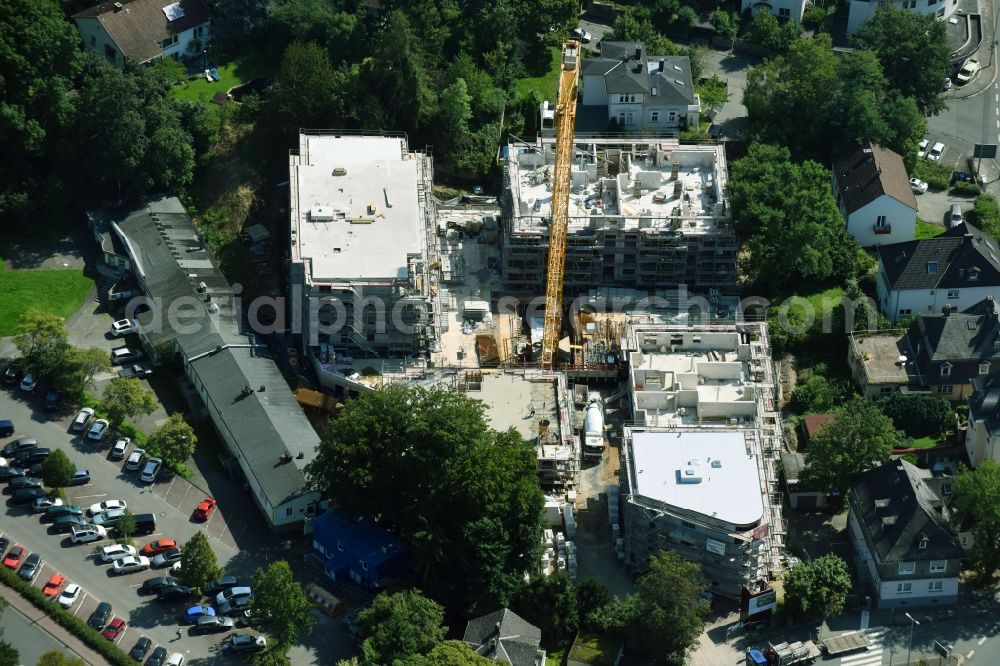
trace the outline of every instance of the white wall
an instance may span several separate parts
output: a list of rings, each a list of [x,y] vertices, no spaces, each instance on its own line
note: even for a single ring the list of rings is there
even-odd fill
[[[981,301],[990,295],[995,299],[1000,299],[1000,286],[964,287],[958,290],[958,298],[948,298],[949,289],[923,290],[893,290],[887,294],[887,298],[883,301],[883,289],[880,278],[879,283],[879,304],[886,316],[892,321],[896,321],[902,318],[920,313],[933,312],[941,312],[946,304],[951,305],[953,311],[962,311]],[[905,310],[909,310],[911,314],[899,314]]]
[[[958,588],[958,580],[957,576],[945,578],[918,578],[902,580],[893,580],[883,581],[879,587],[879,608],[889,608],[894,606],[907,605],[928,605],[936,599],[941,599],[943,603],[954,603]],[[930,582],[942,582],[942,590],[931,592],[928,587]],[[911,591],[907,593],[898,592],[899,583],[909,583]]]
[[[855,211],[847,217],[847,232],[856,239],[863,248],[878,245],[884,245],[913,240],[915,235],[916,210],[888,195],[884,195]],[[875,234],[875,224],[879,216],[884,216],[891,228],[891,234]]]
[[[954,1],[942,0],[932,3],[927,0],[909,0],[905,8],[913,12],[938,16],[941,20],[945,20],[953,14],[957,6]],[[869,2],[861,0],[850,0],[849,5],[849,12],[847,28],[847,34],[854,34],[866,20],[874,15],[878,6],[878,2]],[[900,0],[895,0],[891,3],[897,8],[904,8],[904,2]],[[915,1],[915,7],[910,7],[910,3]]]
[[[173,57],[175,56],[179,58],[195,54],[188,51],[193,42],[199,41],[202,49],[208,41],[210,30],[210,24],[207,22],[201,26],[194,27],[178,34],[178,42],[163,49],[162,50],[163,55]]]
[[[763,0],[742,0],[741,7],[741,13],[745,11],[749,8],[754,8],[756,12],[764,8],[769,9],[772,14],[776,16],[786,16],[797,22],[801,22],[802,17],[806,4],[805,0]],[[786,10],[785,14],[780,10]]]
[[[116,55],[113,64],[120,68],[124,66],[124,60],[118,47],[99,21],[95,18],[76,18],[75,22],[83,44],[85,51],[95,53],[103,58],[106,58],[106,47],[111,47]],[[108,62],[112,62],[109,57]]]
[[[968,422],[969,422],[965,444],[971,465],[975,467],[985,460],[992,460],[1000,464],[1000,436],[991,437],[986,423],[982,420],[974,420],[970,410]]]

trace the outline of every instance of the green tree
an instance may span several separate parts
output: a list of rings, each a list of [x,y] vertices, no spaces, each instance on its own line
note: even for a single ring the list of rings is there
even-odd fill
[[[109,371],[111,367],[110,359],[106,350],[96,347],[83,348],[73,347],[69,351],[63,365],[57,372],[55,382],[58,387],[75,397],[81,397],[85,390],[91,386],[94,378],[97,374]]]
[[[466,82],[460,78],[442,91],[439,98],[437,126],[439,130],[439,142],[450,150],[456,145],[463,140],[468,132],[469,122],[472,116],[471,101]]]
[[[119,428],[126,418],[150,414],[155,410],[158,404],[154,395],[150,390],[146,389],[138,379],[132,378],[116,377],[111,380],[105,389],[100,406],[101,410],[106,413],[110,424],[114,428]]]
[[[336,117],[335,110],[340,94],[337,88],[338,79],[327,51],[314,42],[293,42],[285,51],[280,67],[268,96],[268,110],[279,130],[288,136],[302,127],[313,127],[326,126],[332,118]]]
[[[70,353],[70,347],[63,317],[32,308],[24,312],[19,319],[14,339],[15,344],[22,356],[21,362],[25,370],[33,372],[38,380],[46,380],[55,375],[65,364]]]
[[[306,468],[311,481],[345,511],[354,511],[375,520],[414,544],[414,569],[417,582],[426,593],[450,608],[492,610],[509,599],[523,572],[533,567],[540,550],[542,496],[537,484],[535,452],[513,429],[500,434],[488,428],[483,404],[453,390],[393,386],[349,400],[341,414],[329,423],[315,460]]]
[[[451,640],[440,643],[424,656],[412,657],[403,661],[401,666],[489,666],[496,663],[475,653],[469,644],[456,640]]]
[[[679,666],[685,662],[687,651],[695,645],[698,636],[702,631],[709,606],[703,597],[708,588],[697,564],[687,561],[671,551],[662,551],[653,556],[650,562],[650,570],[639,579],[637,586],[638,612],[636,624],[637,634],[635,638],[637,644],[653,657]]]
[[[914,98],[919,109],[925,115],[937,114],[945,107],[941,95],[943,83],[950,73],[950,50],[946,34],[946,24],[937,20],[932,14],[916,13],[887,4],[878,6],[875,15],[863,23],[853,39],[855,47],[874,50],[890,83],[902,96]]]
[[[300,584],[294,580],[288,563],[282,560],[272,563],[265,569],[258,569],[253,576],[254,595],[251,610],[251,626],[273,637],[281,651],[285,652],[303,636],[310,633],[315,623],[311,611],[312,607]]]
[[[700,98],[704,108],[711,112],[716,110],[727,102],[729,98],[729,94],[726,82],[713,75],[712,77],[700,83],[696,86]]]
[[[718,36],[727,40],[730,44],[730,51],[734,48],[739,29],[739,17],[735,12],[727,11],[720,6],[713,12],[712,21],[712,26]]]
[[[21,663],[19,651],[12,644],[5,640],[0,640],[0,666],[20,666]]]
[[[749,41],[779,53],[789,50],[798,40],[801,34],[801,26],[793,20],[780,24],[775,16],[769,12],[755,12],[744,37]]]
[[[628,638],[631,629],[637,625],[640,608],[638,595],[634,594],[624,597],[613,597],[600,606],[590,611],[586,617],[584,624],[587,628],[595,631],[622,639]]]
[[[70,656],[56,650],[45,653],[38,659],[37,666],[87,666],[87,662],[80,657]]]
[[[392,125],[414,133],[426,130],[435,117],[437,106],[437,97],[433,88],[430,69],[419,39],[404,12],[397,11],[390,13],[388,25],[380,40],[367,71],[371,83]]]
[[[263,652],[256,653],[252,656],[250,661],[253,666],[292,666],[292,663],[286,654],[274,649],[270,649]],[[337,662],[340,663],[348,663],[346,662]]]
[[[114,528],[115,532],[120,543],[129,543],[131,539],[136,533],[137,527],[135,515],[131,511],[126,510],[119,520],[115,523]]]
[[[819,433],[811,438],[806,453],[806,466],[803,473],[803,482],[810,486],[824,491],[846,493],[854,476],[882,464],[890,458],[892,449],[900,446],[900,436],[890,419],[881,412],[875,404],[863,397],[855,396],[845,403],[836,413],[836,418],[823,426]]]
[[[932,395],[894,393],[880,399],[877,403],[882,412],[892,420],[894,426],[912,438],[936,437],[955,425],[955,415],[949,403]]]
[[[47,486],[55,488],[61,488],[69,486],[76,471],[76,466],[61,449],[54,449],[50,455],[46,457],[42,464],[42,479]]]
[[[444,614],[443,608],[436,602],[423,596],[418,590],[413,589],[395,593],[380,593],[369,606],[358,614],[357,622],[366,636],[361,648],[364,662],[368,664],[389,664],[415,656],[426,655],[445,639],[446,630],[443,626]]]
[[[985,584],[992,584],[994,574],[1000,567],[1000,465],[991,460],[985,460],[974,470],[963,468],[955,479],[953,507],[956,515],[956,524],[970,524],[974,542],[971,557],[973,565]]]
[[[610,601],[611,597],[609,590],[600,582],[592,578],[586,578],[575,586],[577,611],[581,624],[585,622],[590,613],[606,604]]]
[[[794,411],[800,414],[820,413],[829,411],[841,405],[853,393],[850,385],[845,381],[830,377],[826,364],[820,363],[810,368],[799,371],[795,388],[789,404]]]
[[[352,58],[359,45],[355,38],[358,20],[354,14],[337,10],[334,5],[326,0],[281,0],[272,4],[268,19],[268,38],[266,44],[277,60],[292,41],[312,42],[325,47],[335,62]]]
[[[186,585],[204,591],[207,587],[209,582],[216,580],[222,575],[222,569],[218,565],[216,556],[205,534],[198,530],[183,547],[181,557],[181,566],[177,574],[177,578]]]
[[[550,648],[555,648],[565,644],[568,639],[572,638],[579,627],[579,621],[576,590],[568,575],[564,571],[552,576],[538,576],[521,586],[512,597],[510,604],[512,610],[526,620],[540,629],[544,644]]]
[[[742,267],[748,278],[759,286],[783,289],[789,284],[804,281],[823,282],[841,281],[854,275],[858,267],[859,249],[856,241],[848,235],[830,188],[830,172],[819,164],[809,161],[799,164],[792,162],[788,149],[772,145],[752,144],[747,156],[732,163],[730,183],[732,206],[737,229],[745,239],[745,256]]]
[[[801,563],[792,568],[786,577],[784,583],[786,608],[791,615],[798,617],[812,617],[824,619],[839,614],[844,608],[847,594],[851,587],[851,578],[846,562],[834,554],[827,554],[816,559],[809,563]]]
[[[185,462],[194,453],[197,442],[197,438],[192,428],[186,421],[181,413],[174,413],[169,416],[167,420],[157,427],[148,439],[148,447],[158,455],[166,462],[173,464]]]

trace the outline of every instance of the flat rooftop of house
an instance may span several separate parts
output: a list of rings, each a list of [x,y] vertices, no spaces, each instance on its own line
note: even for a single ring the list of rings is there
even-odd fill
[[[424,173],[422,155],[408,151],[405,138],[395,137],[319,134],[302,133],[298,153],[290,158],[292,245],[293,260],[307,261],[307,272],[314,282],[360,279],[406,279],[408,275],[408,257],[422,255],[425,249],[423,212],[418,203],[418,184],[431,176]]]
[[[512,427],[518,431],[522,438],[529,442],[537,442],[542,422],[547,421],[547,431],[559,436],[559,414],[557,398],[557,382],[553,379],[530,380],[520,375],[510,373],[498,374],[487,373],[482,376],[481,390],[468,392],[467,396],[483,401],[486,406],[486,414],[492,428],[502,431]]]
[[[638,431],[632,433],[631,460],[635,492],[643,497],[740,526],[751,525],[760,521],[764,514],[760,477],[755,457],[747,455],[743,432],[660,432]]]
[[[919,381],[915,363],[916,356],[910,346],[908,337],[904,331],[875,334],[866,334],[856,333],[849,336],[850,352],[865,369],[868,383],[881,384],[906,384]],[[903,355],[908,360],[904,363],[899,360]]]
[[[576,147],[569,207],[570,230],[577,233],[600,229],[632,230],[643,229],[702,234],[730,230],[728,207],[720,193],[725,193],[727,178],[724,157],[714,146],[631,145],[624,149],[581,142]],[[551,211],[553,155],[544,147],[509,146],[515,231],[526,233],[547,233]]]

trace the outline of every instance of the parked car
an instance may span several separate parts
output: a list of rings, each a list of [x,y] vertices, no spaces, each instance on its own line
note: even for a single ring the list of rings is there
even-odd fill
[[[234,618],[214,616],[204,616],[197,619],[194,629],[197,633],[220,633],[228,631],[235,627],[235,622]]]
[[[112,607],[110,603],[106,602],[100,602],[88,619],[88,625],[100,632],[106,625],[112,614]]]
[[[71,540],[73,544],[86,543],[101,540],[107,537],[107,533],[105,528],[101,526],[91,525],[75,525],[71,530]]]
[[[99,441],[105,436],[109,428],[109,422],[105,419],[96,419],[91,425],[87,433],[86,438],[90,440]]]
[[[35,477],[19,476],[10,480],[8,487],[10,490],[15,491],[24,488],[42,488],[43,484],[42,479]]]
[[[169,576],[157,576],[145,580],[138,590],[139,594],[150,594],[155,593],[164,588],[171,587],[179,585],[178,581],[174,578]]]
[[[233,587],[218,593],[215,598],[217,604],[221,605],[227,603],[231,603],[242,598],[252,598],[252,589],[247,586],[240,586],[238,587]]]
[[[262,651],[267,648],[267,642],[264,636],[249,634],[238,633],[230,636],[225,645],[224,649],[228,650],[234,653],[250,653]]]
[[[961,224],[964,220],[964,216],[960,204],[956,203],[951,205],[948,215],[948,226],[953,227]]]
[[[0,420],[0,437],[7,437],[13,435],[15,431],[15,427],[13,421],[8,419]]]
[[[169,656],[163,666],[183,666],[185,660],[184,656],[180,653],[175,652]]]
[[[28,392],[33,392],[37,386],[37,382],[33,373],[29,371],[22,379],[20,385],[21,390]]]
[[[3,375],[5,384],[12,385],[17,383],[21,375],[20,369],[16,365],[12,364],[6,367]]]
[[[161,538],[144,545],[141,550],[141,554],[150,557],[160,554],[172,549],[176,549],[178,546],[174,538]]]
[[[144,514],[134,514],[135,526],[134,536],[138,536],[151,534],[156,531],[156,523],[155,514],[149,513]]]
[[[19,544],[15,544],[6,554],[3,560],[3,565],[10,569],[16,569],[21,563],[26,553],[24,547]]]
[[[27,449],[33,449],[38,447],[38,443],[36,439],[31,437],[21,437],[6,444],[0,452],[3,456],[9,460],[13,458],[18,453]]]
[[[45,458],[51,455],[52,449],[47,447],[33,447],[35,448],[23,449],[16,452],[14,456],[14,461],[21,466],[25,466],[44,461]]]
[[[927,152],[929,145],[929,139],[923,139],[918,145],[918,158],[922,158],[926,157]]]
[[[126,621],[119,617],[114,617],[102,632],[101,635],[108,640],[115,641],[125,629],[127,625]]]
[[[46,495],[46,491],[40,487],[33,487],[29,488],[22,488],[14,491],[9,501],[11,505],[21,506],[22,505],[31,504],[37,499]]]
[[[61,606],[65,609],[69,609],[81,596],[82,590],[81,586],[70,582],[65,588],[59,596],[57,602]]]
[[[956,76],[958,83],[963,85],[971,81],[980,70],[981,66],[978,60],[970,57],[964,64]]]
[[[924,181],[914,177],[909,179],[909,183],[912,191],[916,194],[921,194],[925,193],[928,189],[928,183]]]
[[[194,594],[194,590],[190,587],[179,585],[175,585],[162,588],[157,592],[157,601],[166,602],[190,599]]]
[[[195,624],[199,618],[207,616],[215,616],[216,612],[214,608],[208,605],[196,605],[186,609],[184,618],[188,624]]]
[[[61,516],[68,515],[73,515],[82,516],[84,512],[80,506],[61,504],[47,508],[42,517],[42,522],[50,522]]]
[[[82,407],[74,419],[71,425],[71,431],[83,431],[94,415],[94,409],[87,407]]]
[[[48,597],[53,597],[59,594],[62,590],[66,583],[66,577],[59,573],[56,573],[52,575],[43,588],[43,593]]]
[[[31,553],[24,561],[18,572],[20,578],[28,582],[32,582],[39,572],[42,564],[42,558],[40,554],[36,553]]]
[[[175,548],[166,551],[155,556],[151,559],[151,566],[154,568],[163,568],[171,565],[181,559],[182,554],[180,549]]]
[[[125,464],[125,469],[131,471],[137,471],[142,467],[145,460],[145,453],[144,449],[134,448],[129,456]]]
[[[240,585],[240,582],[238,578],[234,576],[225,576],[216,581],[210,581],[205,589],[205,594],[210,597],[215,597],[220,593]]]
[[[143,364],[136,364],[131,366],[123,367],[119,372],[119,376],[127,378],[139,378],[141,379],[150,377],[153,373],[153,369]]]
[[[14,478],[25,476],[27,472],[24,468],[8,466],[0,467],[0,481],[8,481]]]
[[[87,525],[88,523],[84,517],[77,515],[64,515],[55,519],[51,528],[53,532],[58,534],[67,533],[71,533],[74,527]]]
[[[5,552],[10,544],[10,540],[4,537],[0,537],[0,556],[1,558]]]
[[[158,646],[153,651],[149,658],[146,662],[146,666],[164,666],[167,655],[167,650],[162,646]]]
[[[38,513],[43,513],[48,509],[54,506],[59,506],[63,505],[63,500],[60,498],[54,498],[47,496],[36,499],[32,504],[33,512]]]
[[[91,480],[91,476],[89,470],[83,469],[77,469],[70,481],[70,486],[78,486],[87,485]]]
[[[112,322],[110,333],[115,337],[119,337],[127,334],[137,332],[139,325],[137,320],[125,319]]]
[[[127,509],[127,502],[123,500],[114,499],[110,500],[107,500],[91,505],[87,510],[88,515],[95,515],[107,510],[121,510],[123,511]]]
[[[140,476],[140,481],[147,483],[152,483],[156,481],[162,465],[162,460],[154,457],[149,459],[146,463]]]
[[[63,401],[63,397],[61,392],[55,389],[51,389],[45,392],[44,407],[48,410],[53,411],[59,409],[62,405]]]
[[[109,563],[125,557],[135,556],[139,553],[134,546],[126,544],[112,544],[105,547],[100,550],[100,555],[102,562]]]
[[[140,637],[140,638],[129,652],[129,656],[136,662],[141,662],[152,646],[152,640],[145,636]]]
[[[579,40],[583,44],[589,44],[592,40],[592,35],[588,32],[582,28],[578,28],[572,29],[571,34],[573,38]]]
[[[125,458],[127,450],[131,441],[129,437],[119,437],[113,446],[109,454],[109,460],[121,460]]]
[[[202,521],[207,521],[215,510],[217,505],[217,501],[209,497],[202,500],[196,508],[194,512],[194,519]]]
[[[144,353],[141,350],[125,347],[112,350],[111,355],[111,361],[113,365],[123,365],[140,359],[144,357]]]
[[[128,556],[114,561],[112,569],[113,573],[120,575],[147,570],[150,566],[150,562],[149,558],[142,556]]]
[[[937,141],[930,149],[927,155],[928,160],[937,162],[941,159],[946,148],[945,144]]]

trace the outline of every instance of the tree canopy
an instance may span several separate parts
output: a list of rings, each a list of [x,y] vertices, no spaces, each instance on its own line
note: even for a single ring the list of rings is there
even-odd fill
[[[955,479],[953,506],[956,514],[957,523],[970,525],[974,541],[971,558],[976,570],[987,583],[992,583],[993,575],[1000,567],[1000,465],[991,460],[985,460],[974,470],[963,468]]]
[[[108,420],[111,426],[117,428],[124,422],[126,418],[153,413],[158,404],[154,394],[136,378],[115,377],[109,383],[104,392],[101,403],[101,408],[107,415]]]
[[[674,552],[663,550],[652,557],[649,571],[640,578],[637,585],[637,614],[633,628],[636,643],[653,657],[666,663],[680,665],[685,663],[687,651],[694,646],[702,630],[709,607],[704,597],[708,587],[698,565],[682,558]]]
[[[69,343],[64,318],[32,308],[24,312],[18,322],[17,331],[14,337],[14,343],[21,353],[21,364],[25,370],[33,372],[38,380],[47,380],[55,376],[64,365],[71,349]]]
[[[834,554],[827,554],[807,563],[801,563],[792,568],[784,580],[785,601],[788,612],[795,616],[813,617],[823,619],[839,614],[845,606],[847,594],[851,587],[851,578],[846,562]]]
[[[181,413],[172,413],[167,420],[158,426],[150,436],[148,442],[149,448],[162,458],[166,462],[171,464],[182,463],[188,459],[194,453],[197,443],[197,437],[192,428]]]
[[[551,576],[536,576],[516,591],[511,601],[510,608],[517,614],[540,629],[544,644],[551,648],[559,647],[574,636],[579,626],[577,591],[568,575],[564,571]]]
[[[55,488],[63,488],[69,486],[76,471],[76,466],[69,458],[62,449],[54,449],[51,454],[46,457],[42,463],[42,479],[46,485]]]
[[[285,652],[303,636],[310,633],[315,623],[312,613],[312,607],[301,586],[293,577],[288,562],[280,560],[263,569],[257,569],[253,576],[254,597],[251,606],[250,622],[253,627],[271,636],[277,644],[277,652]]]
[[[186,585],[204,591],[210,582],[218,579],[222,575],[222,570],[218,565],[216,555],[203,531],[197,531],[182,548],[180,569],[177,573],[177,578]]]
[[[365,636],[362,646],[362,661],[366,664],[392,664],[411,657],[428,655],[437,645],[444,641],[446,630],[442,624],[444,619],[444,610],[438,603],[425,597],[417,590],[413,589],[394,593],[380,593],[372,603],[358,614],[357,621]]]
[[[433,598],[456,610],[492,609],[508,600],[524,572],[534,566],[540,546],[542,495],[537,482],[535,452],[513,429],[499,434],[488,427],[483,404],[453,390],[392,386],[351,399],[339,416],[330,422],[314,462],[307,469],[313,483],[344,510],[357,512],[397,532],[412,544],[417,584]]]
[[[901,439],[891,420],[866,398],[855,396],[845,403],[836,413],[836,418],[823,426],[819,432],[811,438],[805,455],[806,466],[803,473],[803,482],[814,488],[824,491],[846,493],[854,476],[882,464],[890,458],[892,449],[900,446]]]
[[[955,414],[948,402],[932,395],[922,394],[906,394],[895,392],[878,400],[877,405],[892,421],[894,426],[912,438],[936,437],[955,425]]]

